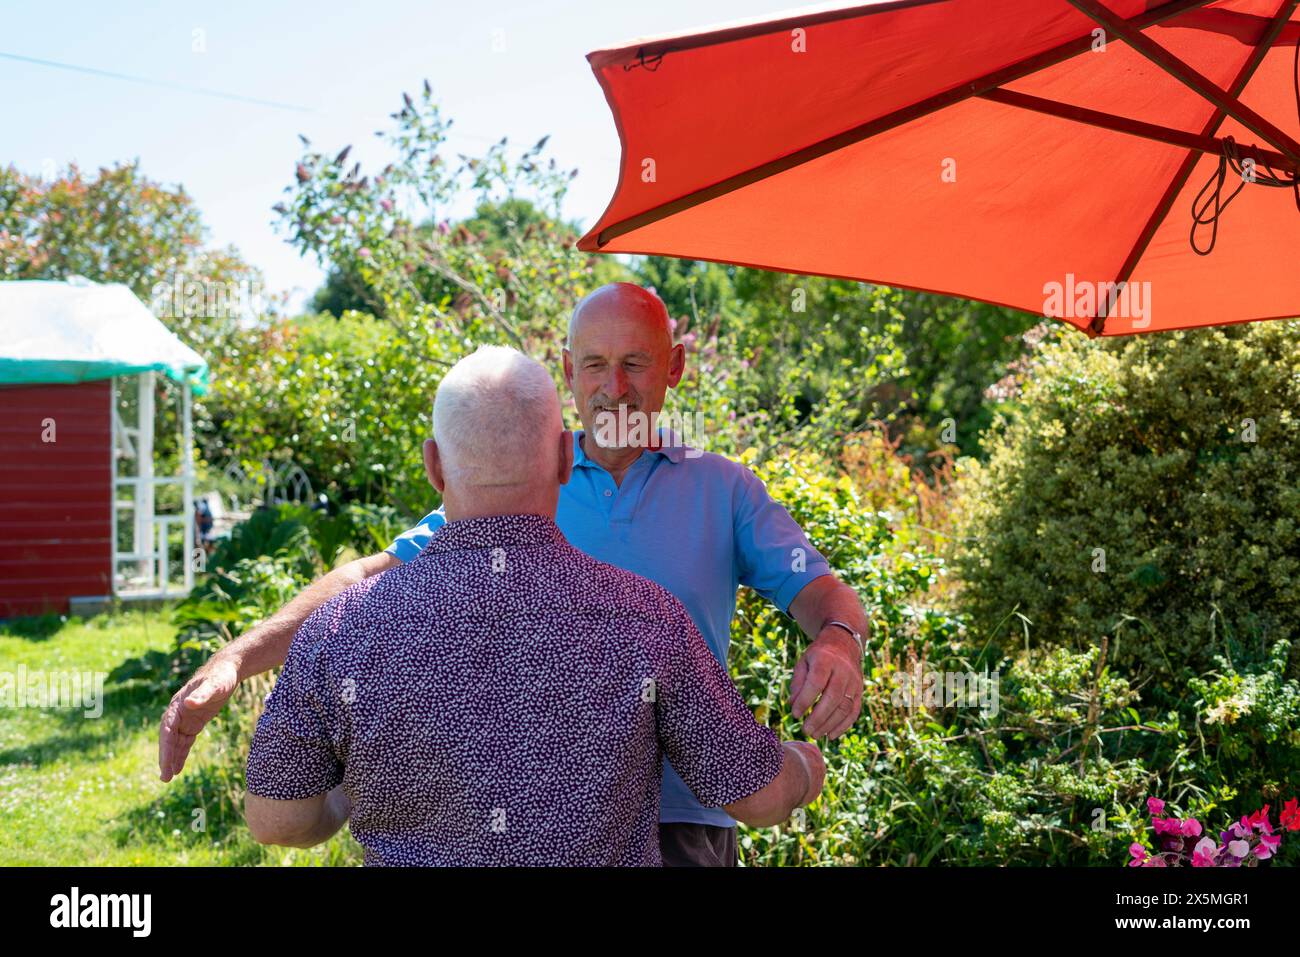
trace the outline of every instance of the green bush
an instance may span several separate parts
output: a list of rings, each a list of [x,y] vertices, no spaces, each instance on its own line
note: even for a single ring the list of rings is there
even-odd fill
[[[426,362],[389,323],[361,314],[349,314],[339,320],[327,315],[249,329],[231,337],[223,362],[223,374],[213,376],[212,389],[202,405],[200,436],[204,442],[204,457],[218,472],[236,462],[247,475],[260,474],[264,460],[276,465],[297,464],[308,476],[314,489],[345,500],[387,502],[416,513],[437,503],[423,470],[421,446],[431,433],[431,402],[445,365]]]
[[[1231,656],[1219,656],[1215,673],[1189,681],[1189,689],[1195,696],[1198,757],[1205,767],[1205,776],[1229,784],[1236,790],[1274,800],[1293,795],[1300,786],[1300,683],[1285,676],[1290,641],[1277,641],[1267,659],[1261,659],[1230,642]]]
[[[821,742],[827,763],[826,787],[817,801],[779,828],[741,828],[741,851],[748,863],[759,865],[1124,865],[1128,846],[1146,834],[1145,797],[1160,795],[1181,813],[1206,821],[1243,814],[1292,795],[1300,778],[1300,685],[1282,676],[1289,645],[1280,641],[1263,661],[1234,638],[1225,640],[1230,654],[1214,673],[1143,703],[1135,678],[1114,662],[1115,643],[1107,639],[1082,649],[1012,648],[1010,656],[935,599],[946,573],[942,560],[926,552],[909,526],[916,516],[874,495],[869,503],[849,477],[829,477],[827,463],[808,453],[759,466],[758,474],[863,600],[873,625],[862,718],[836,742]],[[789,739],[802,737],[801,726],[788,711],[789,678],[807,640],[795,624],[758,596],[742,588],[732,632],[730,671],[755,716]],[[899,701],[899,678],[937,672],[986,673],[997,680],[996,708]],[[1279,863],[1300,861],[1300,841],[1284,842]]]
[[[1023,371],[1018,402],[994,427],[986,465],[967,461],[963,487],[965,535],[956,560],[973,629],[1011,648],[1023,640],[1088,647],[1104,635],[1112,637],[1113,659],[1171,688],[1211,669],[1229,634],[1260,649],[1300,636],[1300,341],[1300,324],[1276,322],[1094,342],[1068,332],[1045,341]]]

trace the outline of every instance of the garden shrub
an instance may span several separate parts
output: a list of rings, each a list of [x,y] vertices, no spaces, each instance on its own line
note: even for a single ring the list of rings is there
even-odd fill
[[[1232,642],[1229,646],[1232,656],[1218,656],[1215,672],[1189,680],[1189,689],[1195,696],[1198,753],[1207,773],[1237,789],[1273,801],[1300,788],[1300,683],[1285,676],[1291,644],[1285,640],[1275,643],[1266,659],[1252,655]]]
[[[1275,322],[1093,342],[1067,331],[1048,338],[1022,372],[1018,400],[989,437],[988,463],[965,462],[962,508],[965,534],[955,564],[964,583],[961,600],[975,631],[1011,648],[1026,640],[1087,647],[1104,635],[1113,638],[1113,658],[1171,688],[1211,668],[1228,632],[1266,648],[1300,633],[1300,323]]]
[[[247,475],[259,475],[264,461],[282,467],[291,462],[303,469],[315,490],[342,500],[384,502],[414,513],[436,505],[436,496],[425,475],[421,447],[431,433],[431,402],[442,372],[458,355],[439,365],[424,360],[389,323],[359,313],[336,319],[330,316],[304,318],[246,330],[231,339],[221,372],[213,376],[211,392],[202,403],[200,429],[205,458],[217,471],[236,465]]]
[[[863,713],[857,724],[836,742],[821,742],[827,763],[826,787],[819,799],[779,828],[741,828],[741,852],[747,863],[761,865],[1123,865],[1130,845],[1145,834],[1144,800],[1152,794],[1165,794],[1181,811],[1204,818],[1246,813],[1294,786],[1299,750],[1295,731],[1300,686],[1282,676],[1288,645],[1275,644],[1267,663],[1256,663],[1235,640],[1229,642],[1236,666],[1224,661],[1218,673],[1182,689],[1181,708],[1140,699],[1137,681],[1114,662],[1115,642],[1100,640],[1084,648],[1000,648],[934,600],[947,574],[942,560],[923,549],[907,528],[907,504],[881,497],[882,482],[868,481],[869,498],[859,491],[863,478],[830,477],[828,463],[809,453],[758,466],[757,472],[866,606],[872,624]],[[784,738],[799,739],[803,730],[787,709],[790,677],[807,640],[795,623],[748,589],[741,589],[732,632],[730,671],[748,706]],[[987,673],[999,679],[996,709],[899,701],[900,677],[935,672]],[[1236,721],[1208,723],[1207,714],[1224,712],[1223,700],[1239,701]],[[1279,861],[1300,860],[1300,841],[1283,846]],[[906,497],[906,482],[891,485]]]

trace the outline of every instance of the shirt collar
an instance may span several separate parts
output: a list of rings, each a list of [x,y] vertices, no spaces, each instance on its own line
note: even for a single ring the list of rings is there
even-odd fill
[[[424,550],[426,553],[481,549],[502,546],[532,546],[561,543],[567,541],[553,519],[535,514],[510,514],[458,520],[447,522],[434,532]]]
[[[680,464],[686,456],[688,449],[672,431],[667,429],[659,429],[661,444],[658,449],[644,449],[642,454],[660,455],[675,464]],[[574,468],[603,468],[588,457],[582,447],[580,439],[585,433],[580,430],[573,432],[574,440]]]

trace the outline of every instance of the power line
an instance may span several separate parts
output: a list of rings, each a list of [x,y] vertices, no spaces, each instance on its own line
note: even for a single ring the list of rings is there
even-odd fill
[[[0,51],[0,58],[74,72],[137,83],[160,88],[303,113],[314,113],[319,112],[312,108],[210,89],[192,85],[175,83],[94,68],[8,53]],[[492,143],[497,142],[499,138],[457,131],[444,136],[448,140],[459,138]],[[597,154],[601,158],[617,163],[617,158],[604,154]],[[522,151],[527,147],[517,144],[508,144],[515,149]],[[373,118],[366,116],[372,121],[377,122],[381,120],[377,115]]]
[[[244,103],[303,113],[315,113],[313,109],[306,107],[184,84],[175,83],[94,68],[8,53],[0,52],[0,58],[113,79]]]
[[[0,51],[0,58],[74,72],[120,80],[182,92],[296,112],[313,114],[319,112],[311,108],[190,85],[155,79],[37,58]],[[458,131],[445,134],[447,140],[461,139],[495,143],[499,138]],[[617,164],[618,159],[608,154],[597,154],[596,158],[601,158]],[[518,151],[524,151],[528,147],[512,143],[508,145]],[[366,118],[374,122],[380,122],[378,115]]]

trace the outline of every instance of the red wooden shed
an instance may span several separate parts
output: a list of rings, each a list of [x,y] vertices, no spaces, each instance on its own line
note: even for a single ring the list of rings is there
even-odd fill
[[[190,390],[205,388],[207,372],[205,360],[175,337],[125,286],[82,282],[0,282],[0,618],[51,612],[66,613],[113,598],[182,594],[192,583],[193,519]],[[153,466],[154,372],[160,372],[181,383],[182,465],[180,476],[157,476]],[[118,412],[117,391],[126,376],[135,380],[137,425],[128,428]],[[182,514],[157,514],[155,491],[168,483],[182,486]],[[167,533],[178,524],[184,529],[183,550],[175,566],[183,572],[183,586],[172,588]],[[121,520],[125,546],[118,545],[119,524]]]

